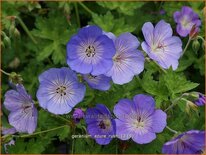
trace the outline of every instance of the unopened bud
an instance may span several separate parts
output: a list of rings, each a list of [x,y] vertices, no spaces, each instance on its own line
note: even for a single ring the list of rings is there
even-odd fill
[[[66,3],[64,6],[64,12],[67,14],[71,13],[70,12],[70,8],[68,4]]]
[[[198,106],[192,102],[188,100],[187,99],[186,107],[186,111],[189,115],[191,111],[193,111],[197,112],[198,110]]]
[[[189,95],[190,96],[195,100],[199,98],[199,94],[201,93],[197,92],[190,92]]]
[[[2,136],[2,143],[6,143],[10,142],[13,138],[12,135],[9,134],[7,135]]]
[[[5,36],[3,40],[3,41],[6,46],[11,47],[11,41],[9,37]]]
[[[9,36],[13,36],[14,34],[15,29],[15,25],[13,24],[12,23],[9,29]]]
[[[1,47],[4,48],[5,48],[5,46],[3,42],[1,42]]]
[[[9,79],[12,83],[16,84],[20,84],[24,81],[23,80],[20,74],[18,74],[14,72],[12,72],[9,77]]]
[[[14,36],[16,37],[20,37],[20,33],[16,27],[14,31]]]
[[[19,66],[20,62],[19,58],[17,57],[15,57],[9,64],[8,66],[11,68],[17,68]]]
[[[195,39],[192,44],[193,51],[196,52],[199,50],[200,46],[200,44],[198,40],[196,39]]]

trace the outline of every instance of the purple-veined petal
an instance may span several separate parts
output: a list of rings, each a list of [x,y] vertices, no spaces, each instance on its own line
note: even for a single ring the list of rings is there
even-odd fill
[[[154,133],[148,132],[144,134],[141,134],[143,135],[137,134],[133,135],[132,139],[137,143],[140,144],[144,144],[152,142],[156,137],[156,134]]]
[[[146,41],[150,46],[153,42],[154,36],[154,27],[151,22],[147,22],[143,25],[142,30],[143,34]]]
[[[154,132],[159,133],[163,131],[166,126],[167,122],[166,121],[167,117],[166,113],[161,110],[156,110],[152,116],[153,119],[152,124],[152,128]]]
[[[150,96],[141,94],[134,96],[133,100],[135,104],[137,111],[145,111],[145,114],[149,115],[154,112],[155,107],[155,103],[154,99]]]
[[[172,29],[169,23],[167,23],[163,20],[162,20],[158,22],[154,29],[154,38],[156,39],[152,40],[155,42],[153,43],[160,42],[164,41],[164,39],[171,37],[173,32],[172,33]]]

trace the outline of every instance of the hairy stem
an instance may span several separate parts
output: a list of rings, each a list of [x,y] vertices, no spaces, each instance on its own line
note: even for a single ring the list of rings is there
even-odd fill
[[[177,131],[172,129],[168,126],[166,126],[167,129],[176,134],[179,133]]]
[[[75,137],[74,139],[73,137],[72,142],[71,154],[74,154],[74,149],[75,141]],[[75,129],[74,127],[74,132],[73,132],[75,135]]]
[[[28,134],[17,136],[14,135],[14,137],[21,138],[25,138],[29,137],[40,134],[52,131],[60,129],[67,126],[68,125],[65,125],[61,126],[54,128],[42,131],[36,132],[32,134]]]
[[[10,76],[10,73],[5,72],[4,70],[0,69],[1,72],[8,76]]]
[[[187,49],[192,39],[190,38],[189,38],[187,43],[183,51],[181,56],[183,56]]]
[[[177,100],[178,102],[181,98],[182,100],[182,97],[187,96],[189,94],[185,93],[183,94],[179,97],[177,98],[173,101],[171,101],[172,103],[168,108],[164,110],[166,112],[172,108],[177,104]]]
[[[92,11],[85,5],[81,2],[79,2],[77,3],[85,9],[85,12],[86,10],[89,14],[94,15],[92,14],[96,14]]]
[[[18,21],[24,30],[30,38],[36,45],[37,43],[37,42],[30,32],[27,27],[21,19],[22,18],[20,18],[17,16],[14,17],[18,20]]]
[[[81,26],[80,19],[78,9],[77,3],[74,3],[75,10],[77,22],[79,29]]]

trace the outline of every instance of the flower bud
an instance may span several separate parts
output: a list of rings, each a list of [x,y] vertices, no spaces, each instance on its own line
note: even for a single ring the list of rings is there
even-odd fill
[[[73,113],[73,118],[75,122],[75,123],[79,123],[80,122],[80,118],[81,120],[84,116],[84,113],[81,108],[76,108]]]
[[[4,48],[5,48],[5,45],[2,41],[1,43],[1,47]]]
[[[204,106],[206,103],[206,98],[204,94],[199,93],[199,96],[197,100],[195,100],[195,104],[198,106]]]
[[[20,84],[24,81],[23,80],[20,74],[18,74],[14,72],[12,72],[9,77],[9,81],[10,81],[15,84]]]
[[[16,68],[20,65],[20,61],[18,57],[15,57],[9,64],[8,66],[11,68]]]
[[[195,39],[192,44],[193,51],[196,52],[199,50],[200,46],[200,44],[198,40],[196,39]]]
[[[201,93],[197,92],[190,92],[189,95],[190,97],[194,98],[194,100],[198,99],[199,98],[199,94]]]
[[[9,36],[13,36],[15,29],[15,25],[13,24],[12,23],[9,29]]]
[[[16,27],[14,31],[14,36],[16,37],[20,37],[20,33]]]
[[[6,46],[11,47],[11,41],[9,37],[5,36],[3,40],[3,41]]]
[[[187,99],[186,106],[186,110],[185,108],[186,112],[186,113],[190,114],[191,111],[193,111],[197,112],[198,111],[197,107],[198,109],[198,106],[192,102],[188,100]]]
[[[11,134],[7,134],[9,135],[2,136],[2,143],[9,143],[13,138]]]

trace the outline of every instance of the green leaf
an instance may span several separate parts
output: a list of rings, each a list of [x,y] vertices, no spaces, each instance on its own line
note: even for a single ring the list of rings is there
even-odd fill
[[[54,64],[66,64],[66,58],[65,60],[66,54],[66,44],[69,40],[70,38],[76,31],[75,25],[69,26],[69,25],[65,16],[60,12],[55,14],[56,18],[54,21],[54,14],[52,13],[49,14],[48,18],[44,18],[40,17],[36,19],[38,20],[35,23],[36,27],[37,28],[32,31],[33,35],[39,38],[38,43],[39,41],[39,47],[36,53],[37,53],[37,60],[40,61],[44,60],[50,56],[51,54]]]
[[[117,9],[118,11],[118,12],[122,13],[126,15],[133,15],[136,9],[142,7],[144,4],[144,2],[129,2],[131,3],[125,2],[98,2],[96,3],[103,7],[108,9],[113,10]]]
[[[60,141],[62,141],[66,138],[69,138],[70,131],[70,127],[69,126],[65,126],[65,127],[61,129],[61,132],[58,132],[57,136],[58,136]]]
[[[166,85],[168,89],[171,94],[172,95],[174,96],[175,94],[182,93],[186,92],[195,88],[199,85],[198,83],[194,83],[190,81],[187,80],[184,74],[180,73],[173,72],[171,68],[170,70],[168,70],[166,74],[163,75],[164,80],[165,84]]]
[[[164,83],[163,79],[161,77],[159,81],[157,81],[153,80],[153,76],[152,76],[151,72],[148,71],[144,73],[143,78],[141,81],[141,85],[144,90],[148,93],[155,96],[156,102],[156,107],[160,108],[159,107],[161,106],[161,102],[169,100],[168,99],[168,90]]]
[[[185,112],[186,106],[186,101],[184,100],[179,100],[177,103],[178,106],[182,112]]]
[[[105,15],[100,15],[94,14],[92,15],[93,21],[93,23],[99,26],[105,31],[115,33],[113,34],[118,35],[125,32],[133,32],[135,30],[135,26],[126,24],[125,19],[123,17],[119,18],[115,18],[111,13],[109,10]]]

